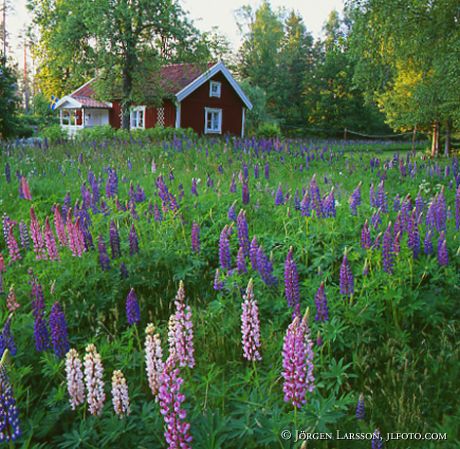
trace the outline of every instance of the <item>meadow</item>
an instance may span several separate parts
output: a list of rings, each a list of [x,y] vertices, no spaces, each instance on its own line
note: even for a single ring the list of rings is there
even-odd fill
[[[452,449],[460,447],[459,424],[458,338],[460,179],[458,158],[428,159],[423,151],[409,151],[405,145],[319,143],[297,140],[205,139],[183,136],[162,141],[112,140],[97,142],[42,143],[32,147],[4,145],[0,155],[0,209],[4,234],[0,239],[0,314],[1,320],[0,439],[18,448],[171,448],[224,449],[301,448],[328,449],[395,448]],[[382,441],[389,432],[416,433],[411,439]],[[307,441],[302,438],[320,433],[333,433],[334,439]],[[337,433],[364,435],[360,440],[337,439]]]

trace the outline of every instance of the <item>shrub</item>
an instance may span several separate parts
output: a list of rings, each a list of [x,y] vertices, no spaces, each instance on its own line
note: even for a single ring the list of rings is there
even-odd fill
[[[55,124],[57,125],[52,125],[44,128],[40,131],[39,135],[43,138],[48,140],[48,141],[53,143],[58,142],[64,140],[68,137],[66,133],[60,126],[60,125]]]
[[[272,138],[281,137],[281,131],[277,123],[262,123],[259,127],[255,135],[259,138]]]
[[[94,141],[98,142],[113,139],[115,136],[116,130],[109,125],[103,125],[99,126],[95,126],[90,128],[84,128],[76,134],[76,140],[82,142],[89,142]]]

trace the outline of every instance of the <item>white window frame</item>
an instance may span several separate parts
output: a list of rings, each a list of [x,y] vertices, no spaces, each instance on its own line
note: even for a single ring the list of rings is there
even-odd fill
[[[145,118],[146,106],[135,106],[137,107],[132,107],[130,110],[130,129],[145,129]],[[140,123],[140,119],[141,115],[140,113],[142,113],[142,123]]]
[[[205,119],[204,130],[205,134],[221,134],[222,132],[222,109],[218,108],[207,108],[206,106],[205,110],[204,119]],[[217,113],[218,115],[218,127],[216,128],[208,128],[208,114],[215,114]]]
[[[212,97],[220,98],[221,96],[221,82],[211,80],[210,83],[210,87],[209,96]]]

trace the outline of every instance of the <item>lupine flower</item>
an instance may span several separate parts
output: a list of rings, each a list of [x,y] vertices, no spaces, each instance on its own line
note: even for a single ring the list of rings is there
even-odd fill
[[[192,437],[189,432],[190,428],[190,424],[185,421],[186,417],[186,411],[180,407],[185,400],[185,395],[180,391],[183,380],[180,376],[179,369],[175,368],[173,360],[169,358],[160,377],[159,401],[161,413],[165,421],[166,429],[164,433],[168,449],[191,449]]]
[[[424,206],[424,201],[420,190],[415,200],[415,204],[416,216],[419,217],[420,217],[423,212]]]
[[[6,349],[8,349],[12,356],[16,355],[17,349],[15,343],[14,338],[11,332],[11,314],[7,319],[5,323],[2,331],[0,335],[0,354],[3,354]]]
[[[244,297],[243,295],[244,302],[242,304],[241,326],[242,338],[243,357],[249,361],[258,361],[262,359],[259,351],[260,347],[260,327],[259,314],[257,302],[254,298],[253,289],[253,282],[250,278]]]
[[[383,439],[382,438],[379,430],[377,429],[376,429],[373,434],[373,436],[371,442],[371,448],[374,449],[383,449],[384,447]]]
[[[78,353],[75,349],[71,349],[66,353],[65,372],[66,370],[67,387],[71,409],[75,410],[78,405],[83,404],[85,400],[85,396],[83,380],[82,363],[79,357]]]
[[[123,374],[120,370],[114,370],[112,378],[112,391],[111,389],[113,407],[116,414],[121,418],[122,418],[130,414],[130,409],[128,389],[127,383],[125,378]]]
[[[323,208],[321,197],[318,185],[316,181],[316,173],[312,178],[310,182],[309,191],[311,201],[310,203],[313,210],[315,210],[316,214],[319,218],[323,216],[323,212],[322,208]]]
[[[300,205],[301,215],[304,216],[310,216],[311,214],[311,203],[309,193],[310,192],[306,191]]]
[[[414,259],[418,257],[420,250],[420,236],[419,232],[418,223],[415,214],[415,208],[408,222],[408,247],[412,250]]]
[[[214,290],[218,291],[223,289],[224,285],[224,283],[220,278],[220,273],[219,269],[216,269],[213,286]]]
[[[244,180],[242,187],[242,203],[245,205],[249,204],[250,200],[250,195],[248,183],[245,181]]]
[[[16,261],[22,259],[16,239],[13,233],[13,226],[10,222],[8,225],[8,228],[9,226],[7,238],[6,240],[10,257],[12,261]]]
[[[45,351],[49,346],[49,334],[47,324],[43,314],[35,316],[34,325],[34,334],[36,349],[39,352]]]
[[[236,192],[236,182],[235,175],[233,172],[230,186],[229,190],[231,194]]]
[[[56,243],[53,232],[52,232],[48,217],[47,216],[45,224],[44,237],[48,254],[49,259],[52,260],[59,260],[59,255],[57,249]]]
[[[224,270],[229,270],[231,267],[231,256],[230,251],[229,232],[229,228],[226,224],[220,235],[219,246],[219,259],[220,267]]]
[[[447,266],[449,262],[448,253],[446,242],[446,240],[444,232],[441,232],[440,236],[438,240],[437,253],[438,262],[440,266]]]
[[[120,276],[122,279],[126,279],[130,276],[129,275],[126,265],[122,262],[120,265]]]
[[[374,229],[377,230],[379,226],[382,222],[381,213],[380,215],[381,210],[379,209],[375,212],[374,212],[371,218],[371,223]]]
[[[67,331],[67,326],[64,313],[59,303],[56,301],[52,307],[49,319],[51,333],[51,337],[54,350],[55,354],[60,358],[64,357],[69,350],[70,344],[69,346]]]
[[[2,359],[0,362],[0,442],[8,442],[17,440],[21,435],[19,416],[19,412],[17,408],[15,398],[14,399],[13,391],[4,363],[6,353],[3,353]]]
[[[227,216],[230,221],[236,221],[237,217],[235,207],[236,202],[235,202],[229,207],[228,211]]]
[[[359,420],[364,420],[365,418],[365,410],[364,395],[361,393],[358,399],[357,405],[356,408],[356,418]]]
[[[5,175],[7,183],[10,183],[11,181],[11,170],[10,165],[7,161],[5,165]]]
[[[269,180],[270,176],[270,169],[269,162],[267,161],[264,166],[264,173],[265,179]]]
[[[110,260],[108,256],[106,246],[102,236],[100,235],[99,234],[98,243],[99,259],[100,265],[103,271],[107,271],[110,270]]]
[[[315,321],[328,321],[329,317],[329,314],[326,294],[325,293],[324,282],[322,282],[316,293],[314,300],[315,300],[316,310]]]
[[[8,311],[12,313],[17,309],[21,306],[20,305],[17,301],[17,300],[13,285],[10,286],[9,292],[6,299],[6,304]]]
[[[428,255],[433,253],[432,235],[432,231],[428,229],[427,228],[424,240],[424,253]]]
[[[196,178],[192,178],[192,184],[191,191],[192,195],[197,196],[198,196],[197,186],[197,182]]]
[[[256,236],[254,236],[251,242],[249,250],[249,256],[251,263],[252,268],[253,270],[257,270],[257,260],[258,244]]]
[[[247,273],[246,263],[244,254],[243,249],[241,246],[238,251],[236,261],[238,273],[241,274]]]
[[[365,278],[369,273],[369,264],[367,259],[366,259],[363,267],[362,274]]]
[[[456,229],[459,230],[460,228],[460,183],[459,186],[457,188],[455,198],[455,217]]]
[[[361,247],[364,249],[370,249],[371,245],[371,238],[367,220],[366,220],[363,226],[361,233]]]
[[[23,196],[24,199],[28,200],[32,200],[32,199],[29,186],[27,180],[23,175],[21,178],[20,184],[21,182],[21,189]]]
[[[135,228],[134,224],[132,224],[129,235],[129,240],[130,254],[131,256],[139,252],[139,244],[137,232]]]
[[[323,203],[323,209],[322,209],[324,218],[325,217],[336,217],[335,199],[334,192],[334,188],[332,188],[329,194],[324,198]]]
[[[293,250],[292,245],[289,250],[285,261],[284,270],[285,292],[286,299],[289,307],[294,308],[294,313],[297,314],[300,312],[300,298],[299,283],[297,267],[295,262],[293,258]]]
[[[54,209],[54,223],[57,236],[59,241],[62,246],[66,246],[67,244],[67,237],[65,229],[65,225],[61,214],[59,210],[59,206],[55,204]]]
[[[110,228],[109,232],[110,236],[110,242],[112,258],[113,259],[119,258],[121,256],[120,239],[118,229],[116,224],[113,219],[110,222]]]
[[[20,240],[22,248],[26,250],[30,249],[30,243],[29,234],[27,226],[23,220],[21,220],[19,224],[19,228]]]
[[[393,250],[393,239],[391,227],[391,221],[383,235],[382,254],[383,265],[383,269],[386,273],[393,274],[393,265],[394,261]]]
[[[248,226],[246,218],[246,214],[244,210],[240,210],[237,219],[237,225],[239,244],[243,251],[244,257],[249,256],[249,246],[250,248],[249,237]]]
[[[393,210],[396,212],[400,211],[401,207],[401,202],[400,198],[398,194],[396,194],[396,195],[393,202]]]
[[[388,211],[387,197],[384,188],[384,181],[382,180],[379,184],[377,196],[377,207],[379,207],[383,213],[387,213]]]
[[[270,260],[264,252],[262,246],[259,246],[257,253],[257,269],[262,279],[266,285],[276,285],[278,281],[273,275],[273,266]]]
[[[345,252],[343,259],[340,270],[340,294],[347,296],[351,296],[354,292],[354,279],[352,271],[350,265],[348,261],[347,255]]]
[[[314,388],[313,365],[313,352],[312,348],[313,344],[310,338],[307,322],[307,313],[303,319],[296,315],[288,328],[284,339],[283,348],[283,367],[282,376],[284,379],[283,389],[284,395],[284,401],[290,403],[299,409],[306,403],[306,395],[307,391],[312,392]]]
[[[135,292],[132,287],[126,299],[126,312],[127,320],[129,325],[138,324],[140,320],[140,310],[139,306]]]
[[[192,251],[196,253],[200,253],[200,228],[199,224],[194,222],[192,225],[191,238],[191,243]]]
[[[31,236],[34,246],[34,251],[36,255],[36,260],[44,260],[47,258],[47,254],[43,237],[38,220],[35,214],[34,208],[31,206],[30,213],[31,220],[30,225]]]
[[[275,199],[275,206],[279,206],[284,204],[284,197],[282,189],[281,184],[279,184],[276,192]]]
[[[352,215],[357,215],[357,209],[359,205],[360,207],[361,201],[361,183],[360,181],[358,185],[355,189],[350,197],[349,202],[349,204]]]
[[[193,331],[192,314],[190,306],[185,306],[185,291],[183,281],[180,281],[179,288],[175,300],[176,312],[170,317],[168,335],[170,353],[169,358],[177,361],[181,367],[187,366],[192,369],[195,366],[193,339]]]
[[[375,184],[371,183],[369,193],[370,201],[370,205],[373,207],[378,207],[378,201],[377,196],[375,192],[374,185]]]
[[[105,397],[103,375],[104,371],[100,356],[94,344],[89,344],[86,348],[86,354],[84,360],[84,370],[87,395],[88,410],[92,415],[96,416],[101,415],[106,396]]]
[[[160,377],[164,367],[160,335],[155,332],[155,328],[153,324],[149,323],[146,328],[145,333],[146,333],[145,344],[145,356],[146,370],[149,386],[154,397],[157,397],[160,385]]]

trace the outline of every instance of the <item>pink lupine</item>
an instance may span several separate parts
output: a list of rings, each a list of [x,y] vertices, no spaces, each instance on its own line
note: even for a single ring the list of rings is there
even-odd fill
[[[45,224],[44,237],[48,254],[49,259],[52,260],[59,260],[59,254],[57,250],[56,242],[49,222],[49,218],[47,216]]]
[[[308,315],[308,308],[303,320],[297,315],[288,328],[284,339],[283,350],[283,369],[282,376],[284,379],[283,389],[285,402],[291,403],[295,407],[300,408],[305,404],[307,391],[312,392],[314,388],[313,363],[313,344],[310,337],[310,331],[307,323]]]
[[[106,396],[105,397],[103,375],[104,371],[100,356],[98,353],[94,344],[89,344],[86,349],[86,353],[84,361],[84,370],[87,393],[87,397],[88,409],[91,414],[96,416],[101,415]]]
[[[67,352],[65,367],[67,382],[67,388],[69,396],[69,400],[72,410],[75,410],[78,405],[83,404],[85,400],[85,396],[83,380],[82,363],[78,355],[78,353],[75,349],[71,349]]]
[[[30,226],[30,232],[34,247],[34,251],[36,255],[37,260],[47,260],[47,252],[45,246],[45,244],[38,220],[33,207],[31,207],[30,212],[31,221]]]
[[[175,368],[175,362],[170,358],[166,363],[160,378],[159,398],[160,410],[165,422],[166,428],[164,433],[168,449],[191,449],[192,436],[190,434],[190,424],[185,421],[187,413],[181,406],[185,399],[185,395],[180,391],[183,380],[180,376],[179,368]]]
[[[160,337],[158,333],[155,333],[155,328],[153,324],[149,323],[146,328],[145,333],[146,333],[145,344],[145,356],[146,370],[149,386],[153,395],[157,397],[160,384],[160,377],[164,367],[162,350]]]
[[[121,418],[122,418],[130,414],[130,409],[128,388],[126,380],[122,372],[118,370],[114,370],[112,378],[112,391],[111,389],[113,407],[116,414]]]
[[[22,258],[19,250],[19,247],[13,232],[13,226],[10,222],[9,224],[7,238],[7,244],[10,257],[12,261],[16,261],[21,259]]]
[[[6,304],[8,311],[12,313],[20,307],[20,305],[17,301],[17,300],[13,285],[10,286],[9,292],[6,299]]]
[[[253,361],[258,361],[262,359],[259,351],[260,347],[260,327],[259,314],[257,302],[254,298],[253,287],[253,282],[251,278],[246,289],[246,293],[243,297],[244,301],[242,305],[241,325],[242,339],[243,356],[246,360]]]
[[[169,324],[168,336],[170,352],[170,358],[176,360],[181,367],[188,366],[192,368],[195,366],[193,339],[193,331],[192,314],[190,306],[185,306],[185,293],[183,281],[180,281],[179,288],[175,300],[176,312],[170,317]]]
[[[64,222],[61,214],[58,205],[55,205],[54,210],[54,223],[57,237],[58,237],[59,242],[62,246],[66,246],[67,244],[67,237]]]

